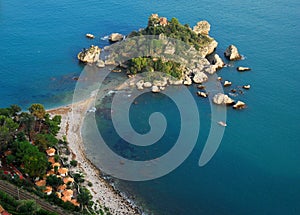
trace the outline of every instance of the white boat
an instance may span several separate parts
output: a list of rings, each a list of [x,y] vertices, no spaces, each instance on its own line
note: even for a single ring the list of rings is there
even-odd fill
[[[221,121],[219,121],[218,124],[224,127],[228,126],[227,125],[225,122]]]
[[[94,107],[92,107],[92,108],[87,111],[87,112],[92,113],[90,112],[95,113],[96,112],[96,108]]]

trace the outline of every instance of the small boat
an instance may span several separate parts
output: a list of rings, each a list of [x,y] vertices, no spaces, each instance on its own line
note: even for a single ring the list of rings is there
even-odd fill
[[[92,107],[92,108],[87,111],[87,112],[91,113],[95,113],[96,112],[96,108],[94,107]]]
[[[219,121],[218,124],[224,127],[228,126],[227,125],[225,122],[221,121]]]

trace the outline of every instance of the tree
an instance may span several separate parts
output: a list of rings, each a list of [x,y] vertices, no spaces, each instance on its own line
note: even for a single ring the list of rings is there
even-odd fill
[[[22,200],[18,201],[19,205],[17,206],[16,211],[20,213],[19,214],[29,215],[36,214],[37,211],[40,210],[40,207],[37,206],[35,201],[33,200]]]
[[[2,115],[0,115],[0,150],[4,148],[3,147],[7,146],[7,144],[13,141],[14,137],[17,132],[18,124],[13,121],[14,120],[6,116]]]
[[[31,133],[33,130],[34,121],[34,117],[30,114],[25,112],[22,112],[19,117],[19,122],[21,126],[25,131],[30,141],[31,141]]]
[[[45,119],[44,118],[46,113],[44,106],[41,104],[33,104],[28,108],[30,109],[28,109],[31,114],[39,120]]]
[[[63,184],[63,182],[61,178],[59,178],[55,175],[51,175],[47,177],[46,181],[47,185],[54,187],[58,187],[58,186]]]
[[[32,145],[28,142],[26,141],[22,141],[24,142],[17,142],[15,143],[16,147],[16,155],[17,161],[23,164],[25,173],[29,174],[30,177],[36,177],[41,176],[45,173],[48,166],[48,162],[46,158],[46,155],[38,150],[38,148]]]
[[[86,188],[85,187],[81,187],[79,191],[79,193],[77,197],[78,202],[82,205],[85,206],[87,206],[92,198],[92,195],[91,195],[89,190]]]
[[[40,151],[44,151],[49,147],[53,147],[57,145],[58,141],[52,134],[37,134],[34,138],[35,144],[39,149]]]

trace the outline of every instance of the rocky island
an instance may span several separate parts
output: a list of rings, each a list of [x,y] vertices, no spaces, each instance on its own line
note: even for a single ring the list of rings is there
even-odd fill
[[[209,33],[211,26],[206,20],[200,21],[192,28],[187,24],[181,24],[177,18],[168,19],[157,14],[153,14],[148,18],[148,23],[146,28],[131,32],[126,37],[118,33],[112,33],[109,38],[110,42],[114,42],[114,46],[104,47],[102,51],[97,45],[84,50],[77,55],[80,62],[87,63],[93,63],[100,68],[107,66],[114,66],[117,68],[112,71],[125,72],[129,78],[135,79],[136,75],[145,72],[149,72],[151,77],[147,76],[145,80],[140,78],[135,80],[135,85],[137,89],[142,90],[146,88],[151,88],[152,92],[156,93],[162,91],[169,85],[183,85],[201,84],[206,82],[209,78],[209,76],[226,66],[223,59],[219,55],[215,53],[218,43]],[[241,60],[242,56],[235,45],[231,45],[224,51],[224,55],[229,61]],[[145,54],[145,50],[147,46],[152,46],[152,53]],[[225,87],[229,87],[233,84],[227,80],[221,84]],[[162,78],[154,73],[158,71],[167,75]],[[104,57],[100,59],[100,51],[104,52]],[[204,93],[198,92],[205,99]],[[241,72],[241,66],[236,69]],[[221,82],[221,76],[217,79]],[[147,39],[152,41],[148,44]],[[233,100],[230,104],[235,104]]]

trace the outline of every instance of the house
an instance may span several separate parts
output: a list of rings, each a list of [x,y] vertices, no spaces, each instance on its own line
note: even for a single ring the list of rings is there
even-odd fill
[[[67,187],[66,184],[65,184],[58,186],[57,191],[59,192],[63,192],[66,188]]]
[[[73,196],[73,190],[68,189],[62,192],[63,196],[61,199],[65,202],[67,201],[71,201],[71,200]]]
[[[162,26],[166,26],[168,23],[168,22],[167,18],[163,17],[162,16],[159,20],[160,25]]]
[[[55,194],[56,194],[58,198],[62,198],[60,197],[62,196],[60,192],[56,192]]]
[[[40,181],[36,181],[35,184],[35,185],[39,187],[44,186],[46,186],[46,180],[38,180]]]
[[[65,177],[67,175],[68,171],[68,169],[66,168],[62,168],[58,169],[58,174],[59,172],[60,176]]]
[[[0,204],[0,215],[10,215],[12,214],[8,213]]]
[[[46,186],[46,190],[45,188],[44,193],[48,194],[46,195],[51,195],[52,191],[52,187],[50,186]]]
[[[56,162],[52,164],[52,168],[56,168],[54,167],[60,168],[61,164],[60,166],[60,163]]]
[[[46,150],[47,155],[50,156],[54,156],[56,151],[54,148],[50,148]]]
[[[55,162],[55,158],[53,157],[49,157],[48,160],[49,163],[54,164]]]
[[[73,183],[74,181],[74,179],[70,177],[67,177],[63,179],[64,184]]]
[[[75,206],[79,207],[80,206],[80,202],[79,204],[76,199],[71,199],[71,201],[70,202]]]
[[[54,175],[55,174],[54,170],[49,170],[46,175],[47,176]]]

